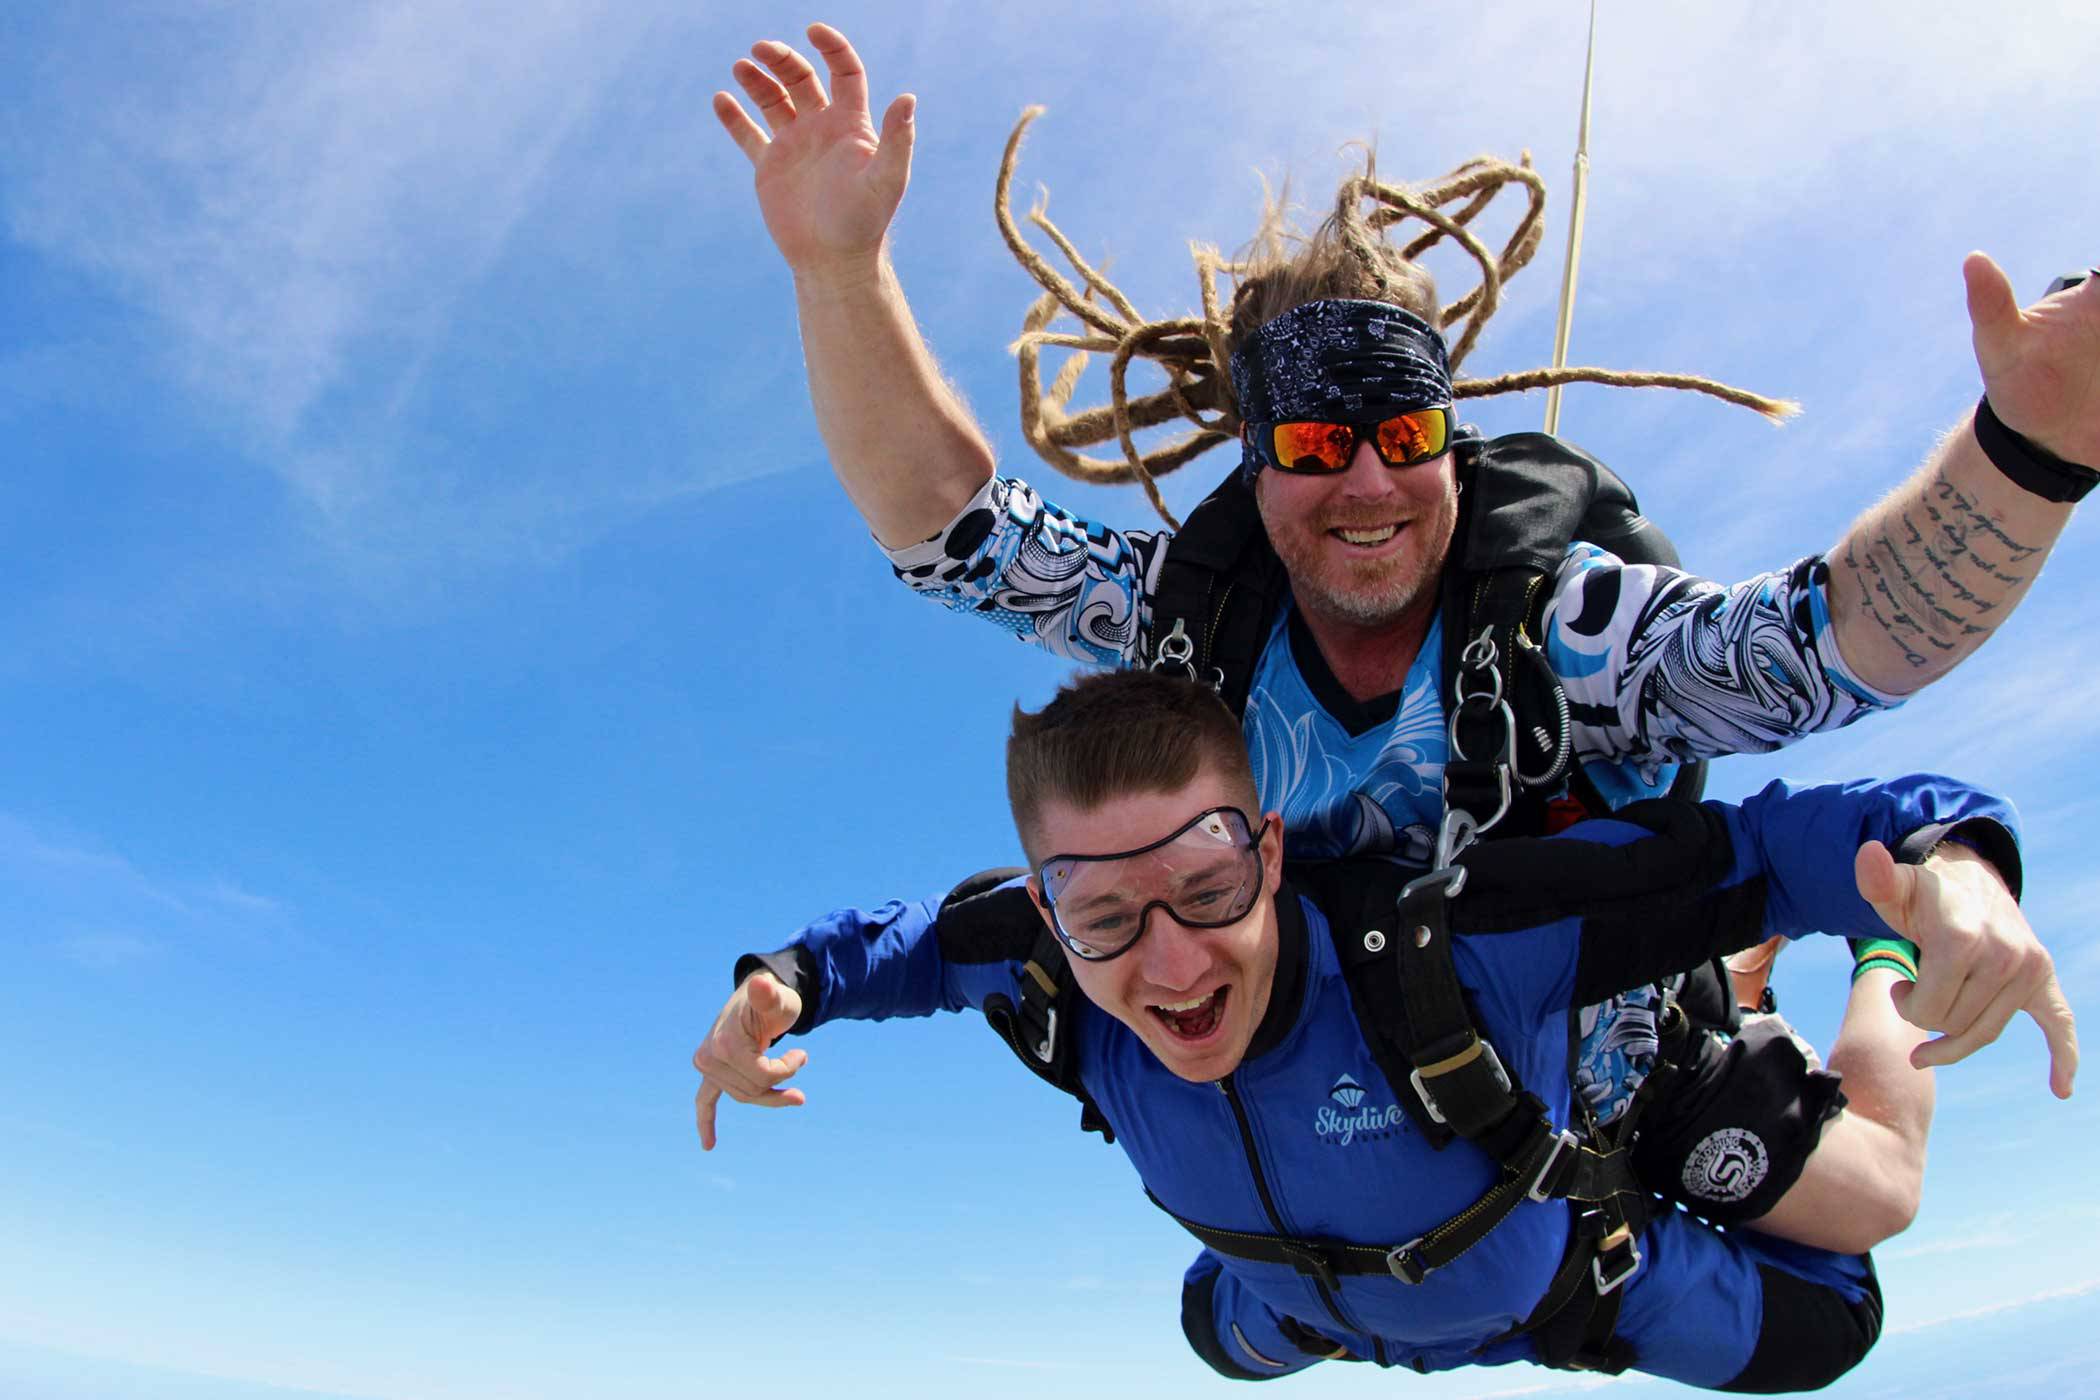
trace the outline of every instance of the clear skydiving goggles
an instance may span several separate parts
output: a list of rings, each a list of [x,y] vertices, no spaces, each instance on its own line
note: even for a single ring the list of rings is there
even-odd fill
[[[1245,437],[1251,453],[1265,467],[1288,474],[1325,475],[1347,471],[1359,442],[1368,441],[1381,462],[1390,469],[1432,461],[1449,449],[1453,434],[1453,410],[1448,407],[1433,407],[1400,413],[1375,422],[1356,423],[1309,420],[1249,423]]]
[[[1246,814],[1230,806],[1209,809],[1164,838],[1134,850],[1102,855],[1057,855],[1043,862],[1037,872],[1055,934],[1074,957],[1099,962],[1118,956],[1136,943],[1153,909],[1161,909],[1187,928],[1223,928],[1246,917],[1262,891],[1263,878],[1260,844],[1268,823],[1250,833]]]

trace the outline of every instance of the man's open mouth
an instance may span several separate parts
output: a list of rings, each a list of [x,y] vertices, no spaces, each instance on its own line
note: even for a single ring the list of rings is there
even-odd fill
[[[1192,1041],[1200,1040],[1212,1034],[1220,1026],[1230,987],[1221,987],[1207,996],[1169,1006],[1153,1005],[1147,1008],[1177,1039]]]
[[[1336,527],[1328,532],[1347,544],[1360,547],[1374,547],[1387,543],[1404,527],[1399,522],[1375,526]]]

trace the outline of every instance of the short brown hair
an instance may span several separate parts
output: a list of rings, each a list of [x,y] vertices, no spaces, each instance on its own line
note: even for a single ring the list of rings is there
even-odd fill
[[[1016,705],[1007,750],[1007,787],[1016,828],[1032,862],[1049,854],[1035,850],[1034,836],[1043,804],[1057,800],[1087,811],[1128,793],[1170,792],[1192,783],[1206,767],[1225,778],[1250,817],[1259,814],[1259,800],[1239,723],[1215,693],[1192,679],[1161,672],[1128,670],[1083,674],[1066,683],[1042,710],[1031,713]]]

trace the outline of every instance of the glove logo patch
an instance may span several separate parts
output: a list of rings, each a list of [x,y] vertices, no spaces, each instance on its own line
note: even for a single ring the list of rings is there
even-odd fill
[[[1691,1198],[1720,1203],[1736,1203],[1747,1199],[1764,1180],[1769,1170],[1769,1155],[1760,1137],[1745,1129],[1729,1127],[1708,1134],[1687,1157],[1681,1173],[1682,1186]]]

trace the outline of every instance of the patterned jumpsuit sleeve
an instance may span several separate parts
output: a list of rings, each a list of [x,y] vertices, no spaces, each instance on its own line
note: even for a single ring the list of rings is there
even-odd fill
[[[1604,550],[1579,542],[1569,548],[1546,609],[1543,644],[1570,697],[1578,759],[1627,771],[1631,784],[1600,783],[1614,801],[1653,794],[1666,766],[1690,759],[1769,750],[1901,703],[1858,679],[1836,650],[1827,603],[1828,564],[1815,555],[1727,587],[1666,566],[1625,564]],[[1048,503],[1023,481],[995,476],[942,532],[926,542],[886,553],[899,580],[955,612],[980,616],[1023,640],[1075,661],[1114,667],[1134,664],[1170,532],[1116,532]]]

